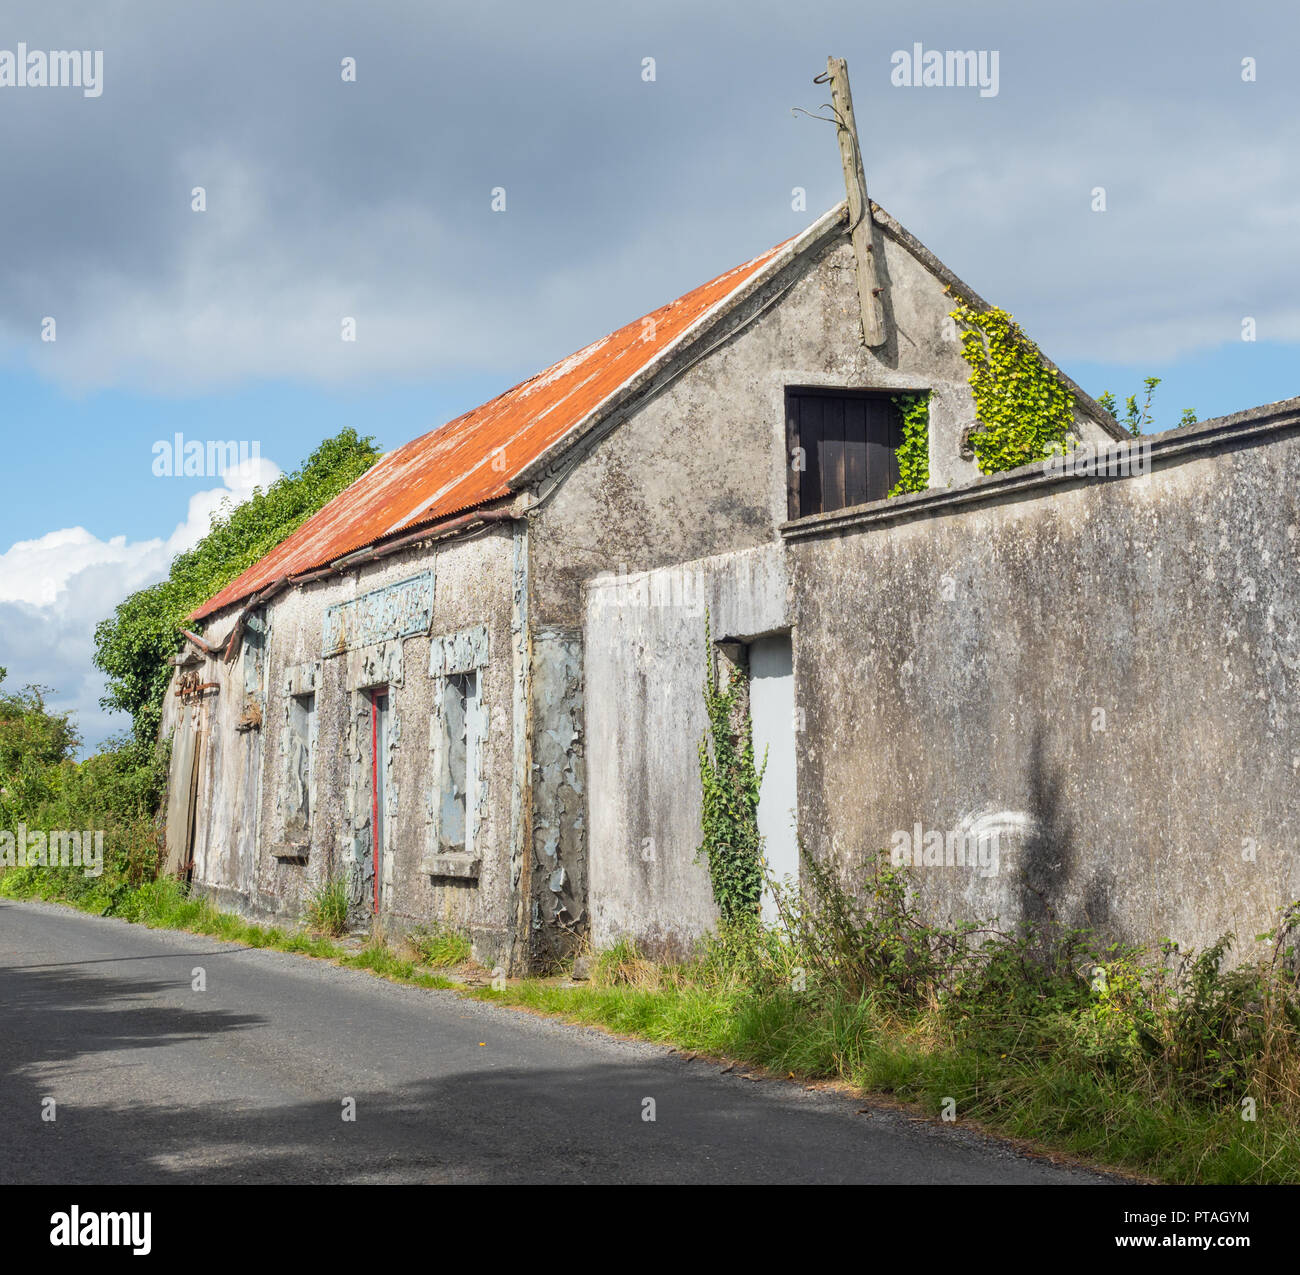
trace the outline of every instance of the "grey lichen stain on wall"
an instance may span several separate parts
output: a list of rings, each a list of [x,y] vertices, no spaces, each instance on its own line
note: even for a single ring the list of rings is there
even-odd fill
[[[1300,746],[1294,705],[1300,645],[1295,535],[1300,452],[1293,432],[1248,449],[1214,448],[1140,478],[1057,485],[1027,497],[791,544],[799,643],[798,698],[809,719],[799,772],[801,819],[809,850],[855,873],[900,830],[953,827],[975,810],[1024,812],[1033,820],[1024,836],[1008,836],[995,878],[945,866],[915,873],[921,899],[944,915],[1091,924],[1127,939],[1205,944],[1230,930],[1250,935],[1268,926],[1275,909],[1300,893],[1300,816],[1293,799]],[[851,703],[855,730],[837,729]]]

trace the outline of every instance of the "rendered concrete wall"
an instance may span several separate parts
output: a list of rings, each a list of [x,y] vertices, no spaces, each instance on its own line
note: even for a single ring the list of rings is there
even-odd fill
[[[220,693],[205,700],[205,748],[196,816],[195,884],[228,905],[258,916],[299,916],[312,890],[334,873],[350,878],[356,922],[365,923],[369,915],[369,878],[355,869],[370,854],[371,818],[367,688],[380,682],[390,685],[385,922],[400,928],[437,921],[469,933],[480,961],[509,967],[520,959],[518,930],[514,719],[520,668],[513,631],[514,551],[511,528],[497,527],[473,538],[449,541],[430,550],[414,550],[279,596],[266,605],[266,641],[245,642],[233,666],[208,658],[199,669],[203,680],[221,682]],[[481,814],[475,849],[481,859],[477,880],[432,876],[428,868],[434,828],[431,752],[435,681],[430,671],[431,644],[451,635],[489,652],[480,675],[480,710],[486,718],[480,791],[471,795]],[[432,569],[435,596],[429,632],[322,655],[325,609]],[[316,696],[316,735],[310,832],[305,852],[285,830],[290,718],[287,693],[310,686]],[[261,727],[240,733],[235,724],[252,701],[260,708]],[[213,625],[218,634],[228,630],[232,616]]]
[[[556,751],[553,719],[571,720],[585,680],[576,637],[584,622],[582,592],[585,582],[601,572],[636,572],[775,542],[787,515],[786,388],[800,385],[931,391],[931,482],[935,487],[976,472],[959,454],[961,434],[974,420],[974,407],[955,329],[946,319],[955,304],[937,262],[881,225],[877,242],[890,288],[891,336],[883,348],[869,351],[861,341],[853,250],[843,230],[812,249],[724,321],[731,333],[704,338],[708,350],[669,380],[650,387],[612,430],[581,445],[555,488],[539,483],[540,504],[530,518],[529,605],[535,632],[547,632],[552,640],[535,644],[531,739],[541,827],[534,833],[534,951],[543,959],[562,955],[571,945],[573,919],[587,917],[585,825],[571,813],[597,781],[583,773],[601,740],[591,735],[576,737],[562,758]],[[1104,439],[1101,429],[1080,417],[1080,437]]]
[[[789,527],[797,698],[807,724],[798,767],[801,828],[806,848],[854,878],[866,857],[893,846],[915,850],[915,833],[978,827],[1000,830],[998,863],[973,867],[926,863],[912,871],[922,899],[938,916],[1038,920],[1048,914],[1132,940],[1204,945],[1228,930],[1248,938],[1268,927],[1278,908],[1300,896],[1300,538],[1300,405],[1294,403],[1156,439],[1150,474],[1126,479],[1043,479],[1041,465],[870,516]]]
[[[589,779],[591,940],[598,949],[630,935],[656,956],[680,956],[717,920],[706,868],[694,858],[701,839],[697,746],[707,726],[703,705],[706,608],[714,638],[750,639],[787,627],[787,590],[783,546],[776,543],[675,567],[594,581],[588,589],[585,643],[587,678],[586,714]]]
[[[1052,475],[1041,464],[956,488],[787,525],[784,543],[590,585],[587,595],[586,645],[592,938],[598,948],[632,936],[656,954],[679,954],[716,922],[704,867],[693,862],[700,831],[696,746],[702,733],[703,605],[710,606],[715,639],[792,627],[798,744],[798,825],[804,846],[853,885],[870,857],[901,844],[923,848],[912,874],[922,905],[937,919],[1041,920],[1048,914],[1132,941],[1203,946],[1230,930],[1249,939],[1300,893],[1300,402],[1157,437],[1146,476],[1105,479]],[[996,853],[966,866],[925,861],[926,834],[979,833]]]

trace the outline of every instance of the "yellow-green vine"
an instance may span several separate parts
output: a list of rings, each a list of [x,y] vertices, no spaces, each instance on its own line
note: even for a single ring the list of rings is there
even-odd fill
[[[929,485],[928,450],[929,428],[929,405],[930,393],[926,392],[893,396],[892,401],[899,410],[902,420],[902,442],[895,452],[899,467],[900,479],[887,494],[890,498],[907,493],[925,491]]]
[[[969,437],[981,473],[1000,472],[1042,459],[1053,450],[1063,450],[1074,421],[1074,397],[1010,314],[996,307],[980,313],[960,298],[951,317],[962,326],[962,355],[972,370],[969,381],[975,401],[978,426]]]

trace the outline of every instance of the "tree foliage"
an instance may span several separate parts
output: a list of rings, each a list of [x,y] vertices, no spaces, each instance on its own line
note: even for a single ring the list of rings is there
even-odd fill
[[[278,545],[304,521],[371,467],[381,457],[373,439],[350,428],[323,442],[296,471],[284,475],[237,506],[225,506],[199,544],[175,557],[167,579],[127,597],[95,630],[95,664],[110,678],[103,706],[132,714],[136,740],[152,744],[156,738],[170,669],[167,661],[180,647],[179,629],[190,612]]]
[[[110,741],[100,753],[79,763],[72,757],[80,741],[69,712],[52,711],[46,706],[43,687],[29,686],[15,692],[0,691],[0,827],[17,837],[20,830],[50,832],[61,830],[96,836],[103,851],[103,877],[86,873],[84,863],[25,867],[14,865],[13,843],[0,870],[6,891],[15,881],[39,882],[47,897],[83,899],[94,893],[99,907],[106,910],[121,892],[153,876],[157,866],[158,836],[153,817],[165,783],[169,749],[128,739]]]
[[[0,787],[10,785],[28,767],[56,766],[71,757],[80,741],[69,712],[49,712],[44,703],[44,688],[30,685],[18,691],[7,691],[0,685]],[[8,671],[0,666],[1,685]]]

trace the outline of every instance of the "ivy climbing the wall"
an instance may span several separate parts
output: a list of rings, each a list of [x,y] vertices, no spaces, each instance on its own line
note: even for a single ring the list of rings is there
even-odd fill
[[[1074,422],[1074,397],[1010,314],[998,307],[980,312],[961,299],[951,316],[962,328],[962,355],[971,369],[969,381],[974,397],[979,428],[971,433],[970,440],[981,473],[998,473],[1042,459],[1054,450],[1064,450]]]
[[[928,452],[929,430],[929,410],[930,392],[892,396],[892,401],[899,410],[902,421],[902,442],[895,452],[899,467],[900,479],[886,495],[891,498],[899,495],[927,490],[929,483]]]
[[[763,768],[756,767],[746,676],[740,668],[733,667],[722,686],[716,669],[709,620],[706,612],[704,699],[709,728],[699,742],[699,763],[702,786],[702,843],[695,858],[707,861],[713,896],[725,925],[754,923],[759,915],[763,885],[762,838],[758,830],[757,813]]]

